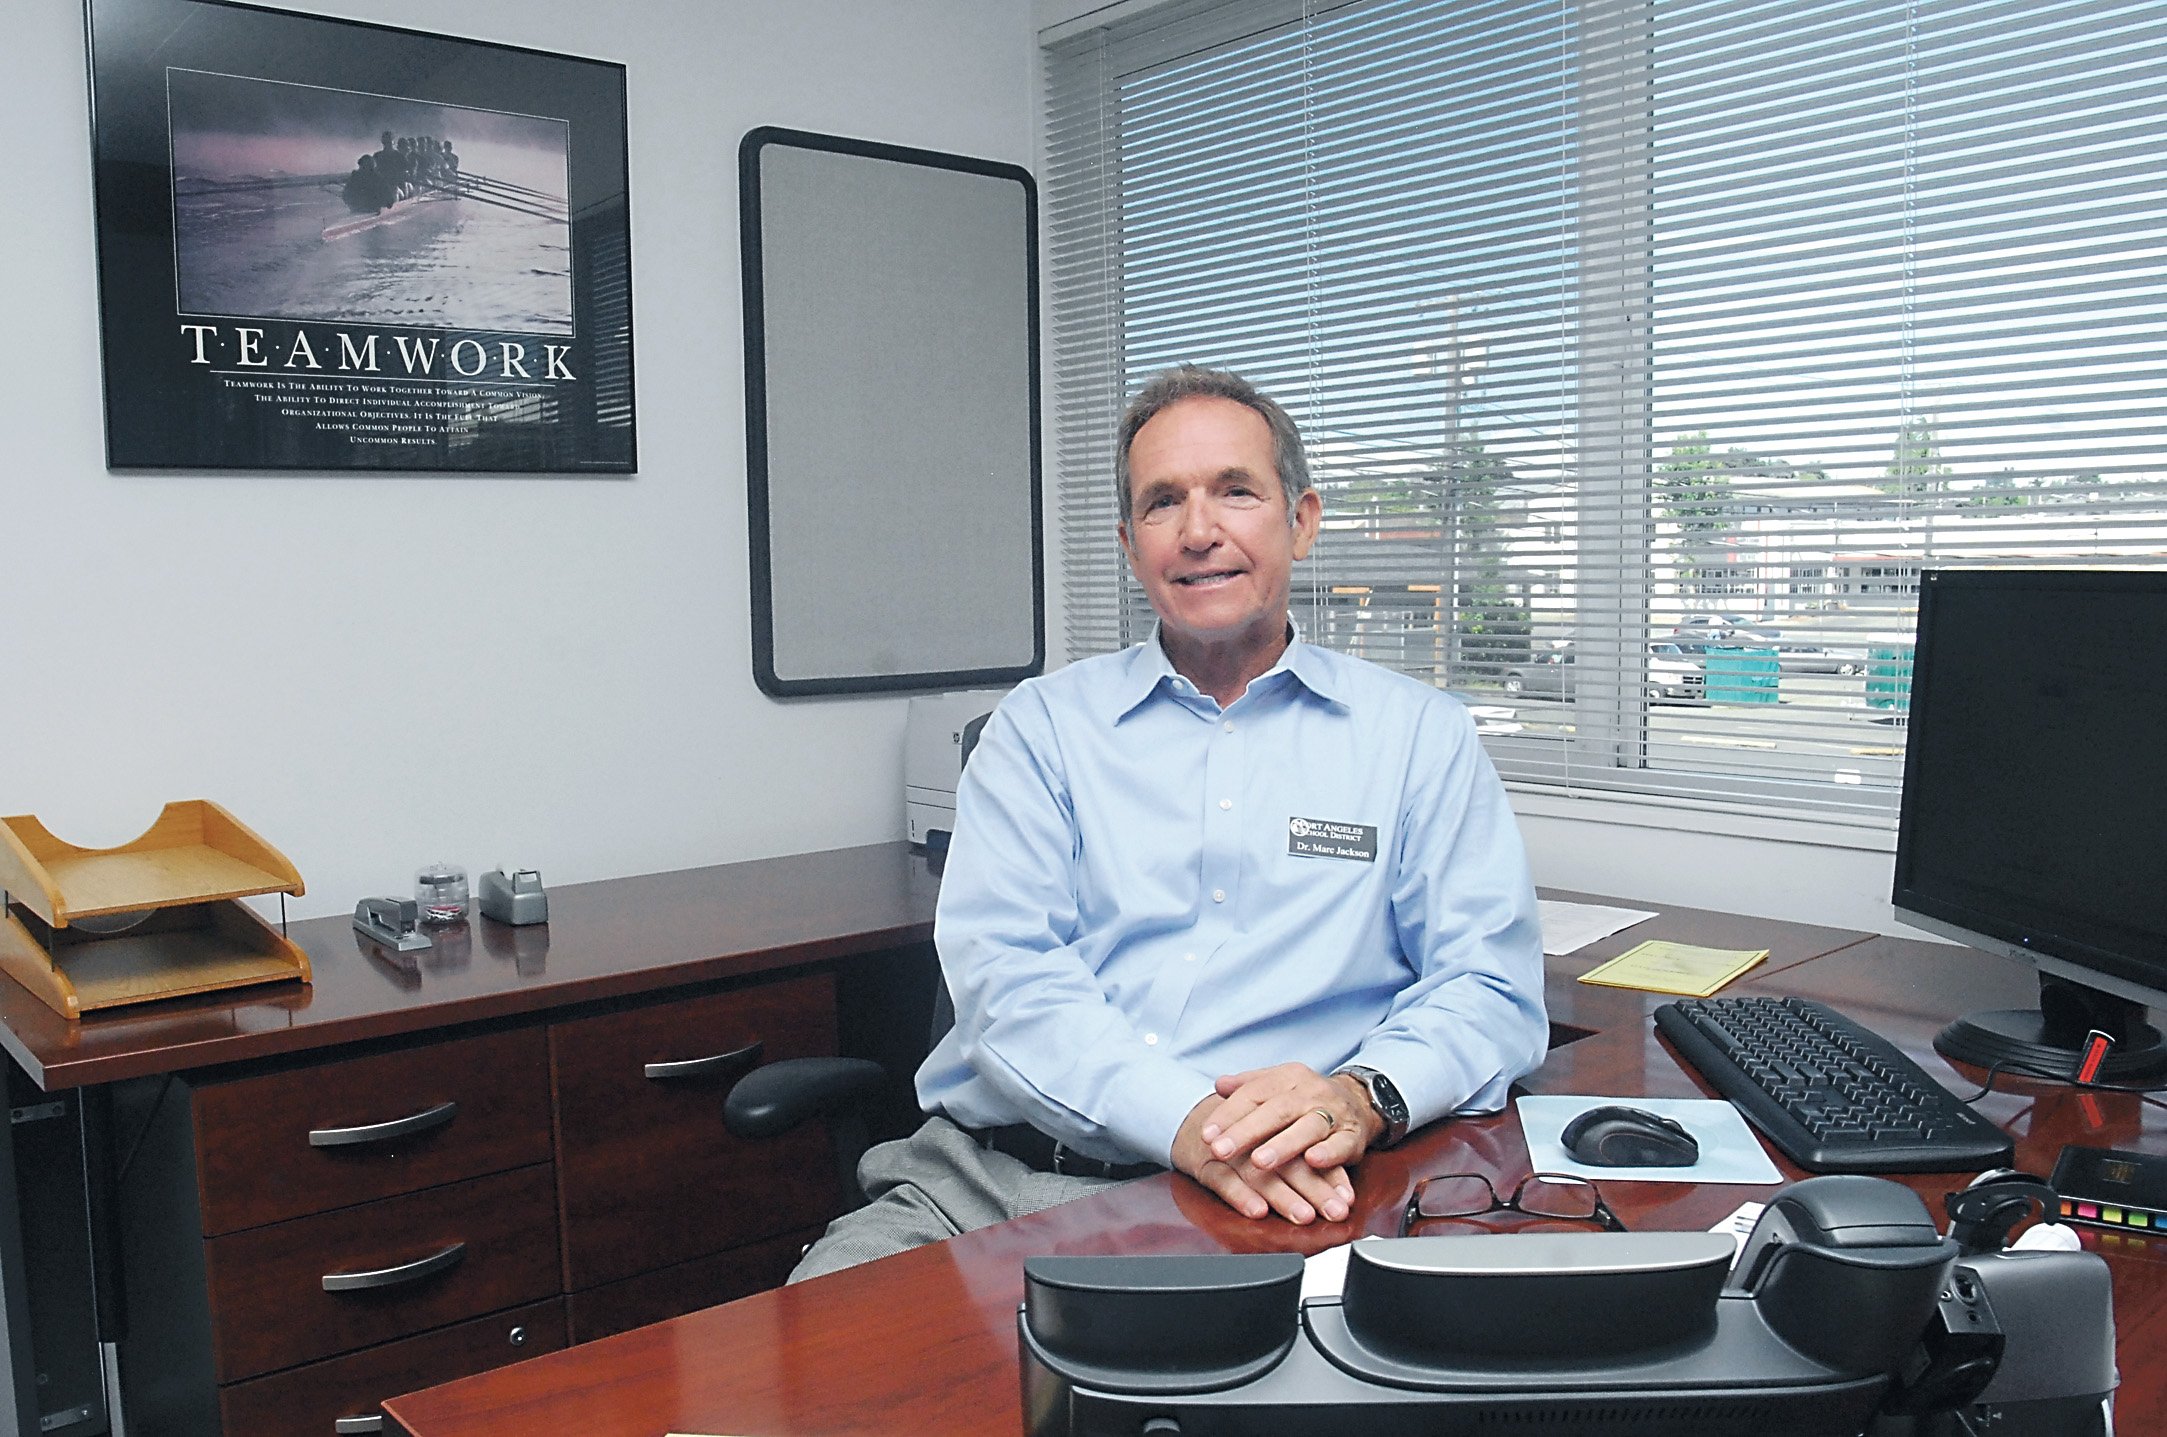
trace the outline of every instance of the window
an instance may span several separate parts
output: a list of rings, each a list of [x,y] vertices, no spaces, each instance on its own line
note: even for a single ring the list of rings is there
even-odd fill
[[[1148,634],[1151,616],[1112,542],[1111,429],[1124,396],[1158,367],[1187,360],[1238,369],[1281,399],[1304,427],[1327,516],[1313,559],[1297,569],[1296,615],[1311,638],[1444,686],[1470,704],[1509,782],[1882,825],[1894,815],[1919,569],[1939,565],[2139,565],[2167,547],[2167,197],[2167,5],[2073,0],[1676,0],[1178,3],[1049,45],[1047,195],[1057,456],[1071,655],[1109,650]]]

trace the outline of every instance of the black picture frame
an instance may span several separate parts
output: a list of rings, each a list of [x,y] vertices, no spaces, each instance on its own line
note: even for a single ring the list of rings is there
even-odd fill
[[[739,147],[753,671],[757,687],[776,699],[1004,686],[1044,672],[1046,653],[1036,181],[1017,164],[767,125],[747,132]],[[840,173],[803,194],[777,195],[765,178],[765,161],[777,155],[835,156],[902,180],[861,191]],[[857,440],[821,450],[854,461],[821,468],[791,436],[856,434]],[[771,257],[769,227],[786,206],[807,222]],[[1003,195],[988,209],[954,187],[957,177]],[[967,372],[989,349],[1002,356],[991,375]],[[806,251],[818,249],[832,268],[807,270]],[[956,217],[966,213],[994,221],[982,229]],[[888,293],[912,297],[886,313]]]
[[[107,452],[111,469],[406,471],[630,474],[636,467],[625,70],[622,64],[220,0],[86,0]]]

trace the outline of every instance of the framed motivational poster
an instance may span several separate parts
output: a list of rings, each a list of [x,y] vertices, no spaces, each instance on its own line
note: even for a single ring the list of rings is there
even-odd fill
[[[114,468],[631,472],[635,465],[624,68],[611,63],[211,0],[90,0],[93,124],[108,461]]]

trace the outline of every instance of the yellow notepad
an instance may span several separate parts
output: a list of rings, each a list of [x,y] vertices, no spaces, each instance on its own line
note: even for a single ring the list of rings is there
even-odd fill
[[[1581,982],[1697,997],[1708,997],[1768,957],[1768,950],[1723,950],[1662,941],[1647,941],[1579,976]]]

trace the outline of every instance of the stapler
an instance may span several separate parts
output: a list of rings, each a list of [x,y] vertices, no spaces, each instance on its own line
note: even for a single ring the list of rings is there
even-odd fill
[[[432,939],[421,931],[419,906],[414,900],[391,897],[373,897],[362,900],[357,906],[353,918],[353,928],[390,949],[401,953],[432,948]]]
[[[538,871],[530,869],[490,870],[481,874],[478,887],[480,908],[484,916],[506,924],[518,926],[546,923],[548,915],[547,897]]]

